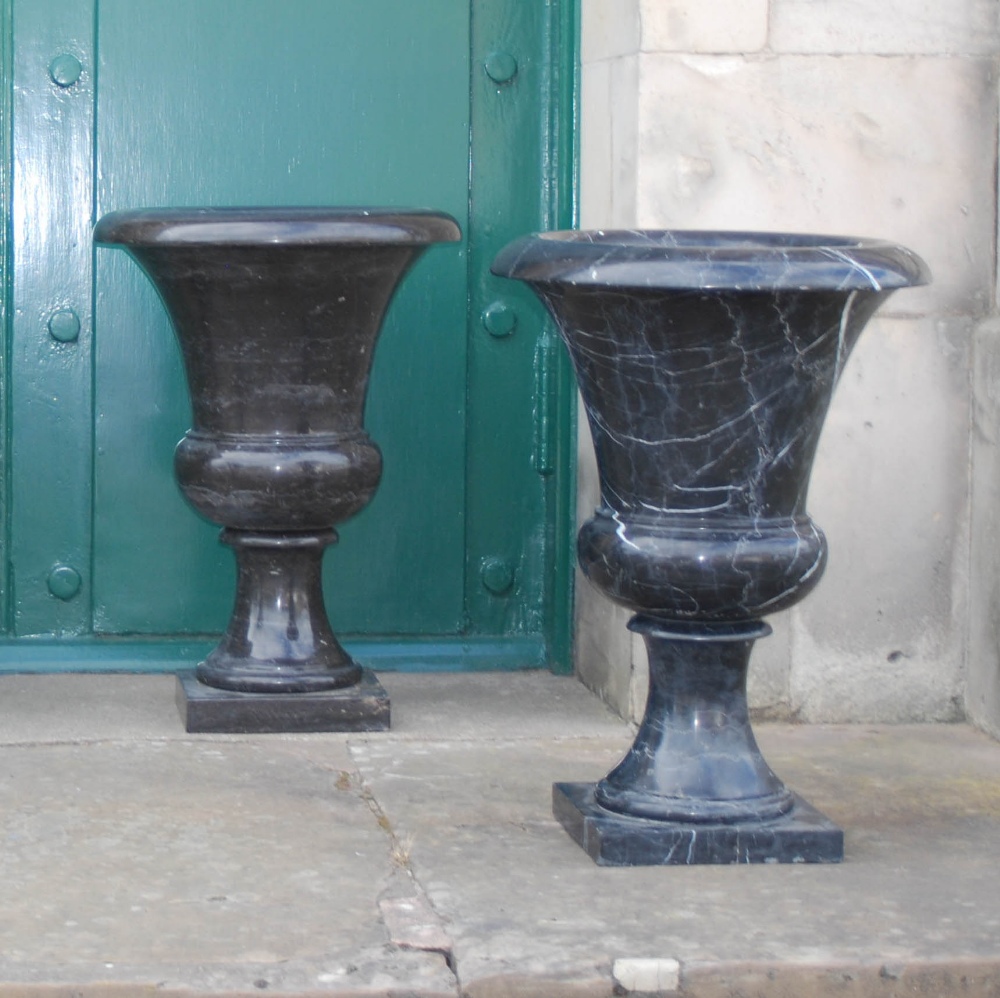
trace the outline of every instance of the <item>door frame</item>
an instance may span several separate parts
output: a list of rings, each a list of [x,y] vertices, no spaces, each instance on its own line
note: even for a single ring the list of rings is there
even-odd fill
[[[546,513],[543,618],[538,629],[501,635],[408,639],[374,637],[346,638],[345,647],[375,669],[415,671],[546,668],[558,673],[572,673],[576,455],[576,388],[569,362],[551,324],[527,289],[488,275],[489,261],[506,242],[533,229],[569,228],[577,223],[579,82],[579,0],[549,0],[544,4],[524,4],[522,0],[473,0],[471,28],[469,267],[469,386],[478,385],[499,341],[482,331],[483,314],[498,294],[512,301],[524,327],[517,350],[530,350],[535,387],[535,466],[544,483]],[[4,332],[0,354],[0,559],[0,672],[172,672],[205,655],[215,640],[201,637],[12,636],[14,592],[11,582],[12,314],[14,264],[10,206],[13,193],[14,5],[31,0],[0,0],[0,202],[5,208],[0,234],[0,326]],[[482,553],[498,508],[495,476],[503,471],[480,462],[477,433],[488,434],[502,400],[478,397],[470,388],[466,464],[467,481],[476,483],[467,500],[466,601],[477,599]],[[478,192],[532,186],[510,183],[511,174],[499,175],[518,155],[537,170],[538,190],[522,197],[515,212]],[[486,63],[498,52],[513,52],[518,67],[514,79],[497,82]],[[519,112],[516,104],[517,86],[533,88]]]

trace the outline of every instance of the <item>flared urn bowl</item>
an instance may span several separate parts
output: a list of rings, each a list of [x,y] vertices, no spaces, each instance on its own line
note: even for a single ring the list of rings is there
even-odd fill
[[[600,505],[578,534],[581,570],[603,593],[637,613],[630,626],[644,636],[650,655],[650,697],[640,734],[625,761],[595,787],[592,802],[560,805],[564,822],[584,836],[581,810],[594,804],[597,824],[611,814],[661,823],[657,834],[667,843],[699,826],[730,829],[701,837],[692,862],[731,862],[732,842],[746,829],[787,843],[789,818],[805,813],[761,758],[750,729],[745,696],[746,663],[754,640],[769,632],[761,617],[792,606],[818,583],[826,561],[826,539],[806,510],[809,477],[825,415],[848,355],[871,316],[893,291],[929,280],[924,262],[901,246],[877,240],[778,233],[655,231],[573,231],[532,235],[507,246],[493,262],[494,273],[528,282],[549,309],[570,352],[592,435],[600,482]],[[633,841],[627,820],[614,848],[588,847],[599,861],[612,863],[615,848],[635,862],[671,862]],[[834,859],[835,848],[760,846],[760,859]]]
[[[371,361],[384,314],[400,281],[427,245],[459,239],[455,220],[439,212],[340,208],[207,208],[122,211],[103,216],[94,231],[97,244],[124,247],[154,284],[172,321],[181,348],[192,402],[193,424],[175,450],[175,472],[181,491],[197,512],[225,528],[221,538],[236,549],[239,573],[234,613],[222,642],[197,669],[199,679],[210,686],[248,693],[309,693],[357,683],[361,671],[333,636],[322,598],[320,564],[324,548],[337,539],[333,527],[364,508],[381,480],[382,456],[362,425]]]

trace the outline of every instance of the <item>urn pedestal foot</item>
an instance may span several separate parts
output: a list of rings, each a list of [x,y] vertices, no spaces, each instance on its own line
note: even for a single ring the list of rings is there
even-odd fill
[[[791,794],[791,808],[781,817],[768,822],[750,821],[731,824],[701,824],[679,821],[662,821],[619,814],[601,807],[594,799],[595,783],[555,783],[553,787],[553,814],[570,836],[601,866],[637,866],[770,863],[835,863],[843,860],[843,831],[795,793]]]
[[[176,701],[188,733],[290,733],[382,731],[390,729],[390,702],[388,694],[371,670],[362,667],[360,681],[349,687],[309,693],[247,693],[211,687],[199,681],[194,671],[181,672],[177,675]]]
[[[194,671],[178,677],[177,700],[187,731],[249,733],[385,730],[389,727],[389,696],[370,670],[363,670],[340,645],[329,624],[322,592],[322,559],[324,550],[338,539],[334,529],[312,532],[257,532],[226,528],[220,540],[235,550],[238,567],[236,598],[227,631],[218,645]]]
[[[839,862],[843,855],[843,832],[801,798],[789,791],[764,760],[752,732],[746,694],[748,664],[754,641],[772,631],[763,621],[719,622],[678,622],[637,615],[628,626],[644,638],[649,658],[649,690],[643,720],[626,757],[598,784],[555,784],[553,812],[575,840],[601,865],[668,865],[773,862]]]

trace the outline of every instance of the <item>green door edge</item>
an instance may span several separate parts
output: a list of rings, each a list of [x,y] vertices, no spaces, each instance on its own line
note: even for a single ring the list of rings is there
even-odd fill
[[[522,667],[548,666],[554,673],[572,673],[576,458],[576,387],[569,360],[544,309],[527,286],[489,274],[491,259],[507,242],[532,230],[572,228],[577,220],[579,69],[579,0],[557,0],[544,4],[526,4],[521,0],[500,0],[486,7],[475,8],[472,27],[471,158],[474,165],[468,225],[470,280],[468,487],[467,604],[476,622],[493,621],[490,633],[505,632],[502,601],[488,599],[479,583],[480,566],[493,549],[504,549],[503,509],[495,497],[502,494],[506,474],[515,475],[515,467],[492,458],[477,463],[476,434],[503,433],[504,399],[495,385],[477,377],[477,367],[504,363],[506,347],[532,350],[535,387],[535,468],[544,483],[546,511],[545,564],[540,567],[546,610],[536,660]],[[511,307],[518,320],[515,334],[499,341],[488,335],[474,335],[483,312],[497,301]],[[489,61],[509,53],[515,56],[517,69],[512,81],[490,78]],[[514,184],[537,194],[512,206],[500,197],[491,204],[489,196]],[[527,87],[536,100],[518,101],[517,86]]]
[[[0,602],[0,634],[8,634],[10,627],[9,607],[10,577],[9,541],[10,531],[9,417],[10,399],[8,365],[11,348],[8,303],[11,299],[10,236],[11,221],[9,212],[13,156],[11,118],[13,91],[12,76],[13,54],[12,12],[10,0],[0,0],[0,210],[2,214],[0,229],[0,350],[0,504]]]
[[[548,668],[559,675],[573,672],[573,605],[576,457],[576,387],[570,364],[547,318],[541,318],[542,330],[536,349],[536,382],[539,386],[537,447],[546,453],[545,525],[544,618],[541,635],[527,634],[402,639],[346,636],[345,647],[375,669],[417,672]],[[540,197],[534,223],[506,234],[497,244],[489,244],[489,225],[477,255],[470,233],[470,261],[492,255],[507,239],[533,228],[567,228],[576,225],[579,157],[579,0],[552,0],[531,14],[542,19],[539,50],[526,52],[526,68],[536,68],[538,95],[550,94],[551,100],[538,100],[538,183]],[[97,672],[170,672],[190,665],[213,647],[215,637],[173,636],[0,637],[0,673]],[[13,159],[11,117],[13,89],[12,0],[0,0],[0,202],[5,208],[0,234],[0,321],[4,338],[0,364],[0,480],[2,484],[0,602],[0,632],[11,633],[10,580],[10,390],[8,361],[11,354],[11,222],[9,210]],[[477,73],[484,72],[487,53],[478,51],[492,30],[531,50],[530,41],[517,33],[527,27],[518,15],[535,5],[519,6],[519,0],[494,5],[485,18],[472,17],[471,155],[475,152],[477,114],[482,114],[483,89],[475,87]],[[477,303],[471,291],[470,326]],[[466,593],[474,581],[467,566]],[[470,199],[470,228],[474,216]]]
[[[567,352],[560,346],[556,352],[556,442],[555,465],[557,478],[553,492],[552,520],[554,527],[550,600],[553,616],[548,660],[553,673],[567,675],[574,673],[574,586],[576,561],[577,413],[577,383]],[[549,93],[557,94],[552,110],[548,142],[557,163],[550,228],[576,228],[579,222],[580,116],[580,0],[563,0],[558,10],[558,34],[552,41],[550,64],[559,75]]]

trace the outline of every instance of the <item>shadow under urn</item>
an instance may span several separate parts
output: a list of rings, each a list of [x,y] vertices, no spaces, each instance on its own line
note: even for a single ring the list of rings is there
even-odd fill
[[[558,783],[553,786],[554,816],[598,864],[611,866],[775,862],[837,862],[843,858],[843,831],[782,783],[761,756],[750,725],[746,695],[747,664],[755,640],[771,632],[762,617],[790,607],[814,589],[826,564],[826,538],[805,511],[808,482],[825,414],[846,360],[868,319],[895,289],[927,283],[929,270],[912,251],[878,240],[778,233],[666,231],[566,231],[531,235],[507,246],[493,262],[493,273],[527,282],[549,309],[570,352],[592,434],[600,481],[600,506],[578,533],[578,558],[584,574],[607,596],[636,612],[628,627],[643,636],[649,654],[650,690],[639,732],[622,762],[596,784]]]
[[[195,670],[178,676],[178,703],[188,731],[256,732],[381,730],[389,727],[389,698],[373,673],[357,664],[340,645],[331,628],[323,600],[321,566],[324,549],[338,539],[334,526],[360,511],[374,495],[382,472],[382,453],[363,428],[363,413],[374,348],[387,307],[403,276],[429,244],[459,240],[459,227],[450,216],[433,211],[348,208],[159,208],[112,212],[98,221],[93,238],[98,245],[124,247],[157,288],[180,343],[193,409],[193,425],[175,449],[175,473],[182,492],[197,512],[223,527],[220,539],[235,550],[238,572],[234,611],[221,642]]]

